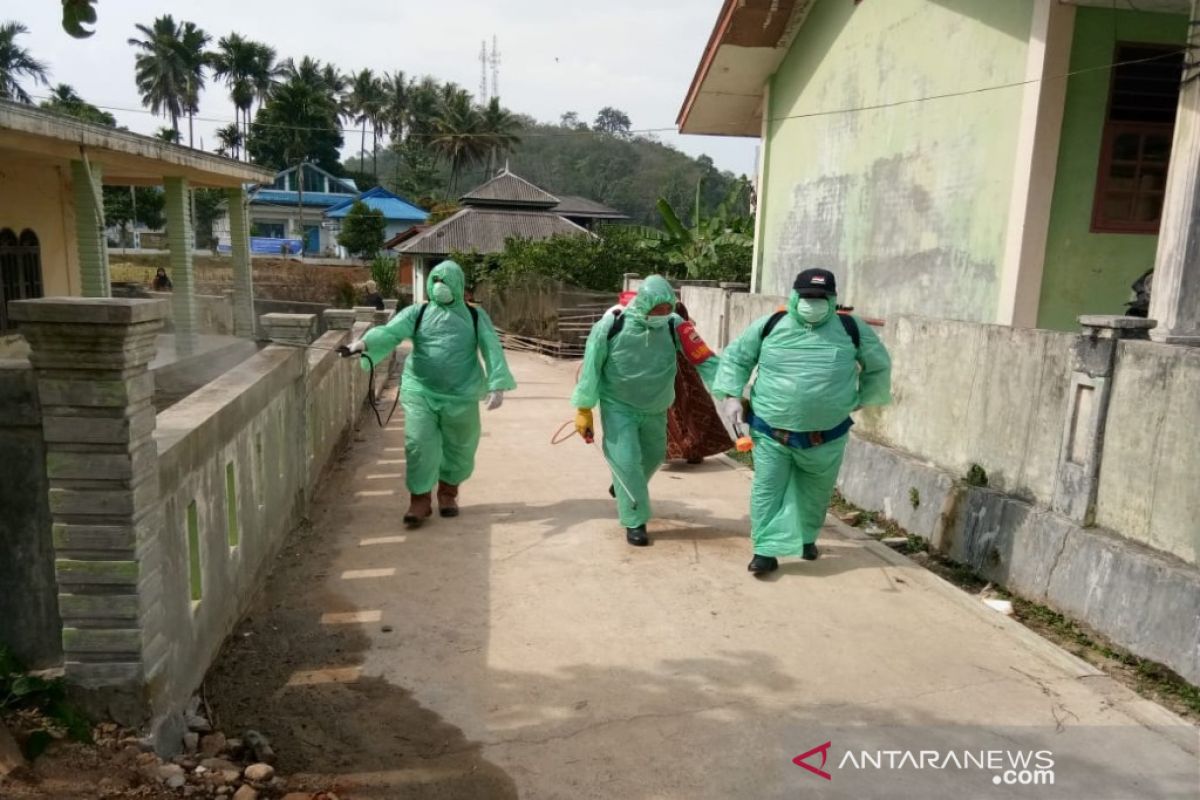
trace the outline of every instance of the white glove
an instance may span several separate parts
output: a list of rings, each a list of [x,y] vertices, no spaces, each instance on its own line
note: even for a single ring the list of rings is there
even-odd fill
[[[361,340],[357,340],[348,345],[348,351],[351,353],[360,353],[365,352],[365,343]]]
[[[502,405],[504,397],[504,391],[493,391],[488,393],[484,400],[486,409],[490,411],[498,409]]]
[[[744,411],[741,398],[735,397],[728,397],[722,403],[722,411],[732,424],[737,425],[744,425]]]

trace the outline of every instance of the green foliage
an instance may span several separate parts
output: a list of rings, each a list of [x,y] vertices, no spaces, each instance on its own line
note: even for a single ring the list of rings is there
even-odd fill
[[[327,70],[317,61],[307,58],[299,63],[285,66],[287,78],[274,89],[269,99],[259,110],[252,123],[246,146],[251,158],[257,163],[279,170],[308,161],[335,175],[341,174],[340,151],[343,141],[340,129],[340,107],[331,84],[338,76],[324,74]]]
[[[969,469],[966,475],[965,480],[968,485],[978,487],[987,487],[989,483],[989,478],[984,468],[978,464],[972,464]]]
[[[39,105],[43,109],[70,116],[87,122],[115,127],[117,122],[113,115],[87,102],[69,85],[60,83],[53,88],[50,99],[44,101]]]
[[[507,241],[505,249],[495,260],[495,268],[486,274],[498,287],[514,283],[528,276],[538,276],[562,281],[573,286],[600,291],[619,292],[625,272],[637,272],[643,274],[661,271],[665,264],[655,252],[644,248],[637,231],[619,226],[608,226],[597,236],[559,236],[539,241],[512,238]]]
[[[130,187],[112,186],[103,186],[104,211],[106,224],[120,226],[123,239],[125,229],[132,223],[139,222],[152,229],[161,228],[165,223],[165,196],[162,190],[157,187],[137,187],[132,190],[132,197]]]
[[[915,509],[919,508],[921,500],[919,490],[915,487],[910,487],[909,494],[909,501],[911,506]]]
[[[29,50],[19,45],[16,40],[18,36],[29,33],[28,28],[21,23],[11,21],[0,23],[0,99],[12,100],[29,104],[33,100],[18,79],[22,77],[27,78],[35,85],[48,85],[48,66],[43,62],[33,57]]]
[[[62,679],[49,680],[26,673],[13,654],[4,646],[0,644],[0,712],[28,709],[36,710],[45,716],[57,727],[63,729],[75,740],[90,743],[92,739],[90,721],[66,700],[66,689]],[[53,738],[49,730],[34,731],[27,741],[25,755],[31,760],[41,753]]]
[[[135,80],[145,106],[169,119],[173,131],[179,132],[178,120],[182,116],[194,117],[199,105],[199,95],[205,84],[205,70],[209,57],[205,49],[210,37],[193,23],[182,21],[177,24],[169,13],[155,19],[151,26],[140,24],[135,26],[143,38],[131,38],[126,41],[138,52],[135,58]]]
[[[714,215],[740,179],[731,173],[717,170],[709,157],[693,158],[650,137],[591,130],[576,114],[567,113],[560,124],[541,123],[524,115],[511,115],[512,121],[520,126],[519,142],[511,142],[511,151],[492,154],[486,147],[460,164],[457,186],[468,190],[495,174],[488,164],[499,166],[507,161],[512,171],[555,194],[579,195],[605,203],[629,215],[636,224],[661,225],[656,203],[662,197],[674,208],[688,208],[691,219],[698,184],[702,215]],[[440,102],[438,85],[434,81],[431,89],[418,86],[410,93],[407,138],[379,153],[379,177],[386,187],[409,198],[422,198],[445,190],[449,200],[450,167],[444,155],[426,145],[432,140]],[[749,215],[748,195],[742,194],[746,201],[739,214]]]
[[[386,298],[394,298],[398,295],[396,289],[397,279],[397,266],[395,257],[387,254],[377,254],[370,265],[372,279],[376,283],[379,294]]]
[[[667,200],[661,197],[656,204],[666,233],[655,231],[643,237],[643,246],[659,252],[668,264],[691,279],[747,282],[750,276],[753,242],[753,218],[747,215],[749,186],[745,180],[735,183],[713,214],[705,216],[702,209],[702,185],[698,184],[694,204],[693,227],[687,227]]]
[[[372,209],[360,200],[355,200],[343,221],[341,232],[338,237],[338,243],[349,251],[354,256],[360,258],[371,258],[376,256],[382,248],[386,227],[386,221],[380,209]]]
[[[213,233],[213,223],[223,212],[225,200],[225,195],[221,190],[202,188],[194,190],[195,198],[195,235],[197,246],[215,248],[216,244],[215,237]]]
[[[63,13],[62,18],[62,27],[69,35],[75,38],[88,38],[94,34],[94,30],[88,30],[84,25],[94,25],[97,20],[97,14],[93,6],[99,0],[62,0]]]

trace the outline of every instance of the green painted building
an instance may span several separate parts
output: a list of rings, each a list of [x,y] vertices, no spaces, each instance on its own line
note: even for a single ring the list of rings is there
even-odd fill
[[[1154,266],[1187,32],[1188,0],[1143,0],[1136,10],[1104,0],[729,0],[725,2],[678,119],[683,133],[761,137],[754,290],[785,295],[797,270],[818,265],[836,271],[843,287],[842,299],[872,317],[903,313],[1071,330],[1080,314],[1121,314],[1133,281]]]

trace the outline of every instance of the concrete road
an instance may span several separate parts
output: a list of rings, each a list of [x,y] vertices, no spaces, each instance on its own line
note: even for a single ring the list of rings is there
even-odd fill
[[[1197,730],[903,558],[843,527],[827,527],[819,562],[788,562],[768,581],[747,574],[749,472],[721,459],[663,469],[652,484],[656,512],[650,548],[630,548],[617,525],[601,455],[576,439],[552,448],[548,438],[568,416],[574,365],[511,354],[520,387],[486,421],[477,474],[462,490],[463,516],[406,532],[399,520],[405,506],[402,423],[380,432],[371,420],[324,486],[311,526],[291,539],[255,613],[238,631],[208,683],[221,725],[229,732],[252,726],[268,734],[299,785],[337,784],[348,797],[700,798],[883,797],[1198,797]]]

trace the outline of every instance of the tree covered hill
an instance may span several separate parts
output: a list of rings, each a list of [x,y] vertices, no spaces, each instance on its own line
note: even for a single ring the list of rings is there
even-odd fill
[[[607,204],[629,215],[635,223],[658,226],[662,225],[655,204],[661,196],[690,219],[693,213],[698,182],[701,190],[701,209],[704,216],[713,213],[741,178],[728,171],[718,170],[707,156],[694,158],[649,136],[587,126],[568,114],[560,124],[545,124],[520,114],[519,140],[505,159],[512,171],[552,193],[583,196]],[[403,149],[392,148],[379,153],[378,180],[386,187],[417,200],[446,197],[448,174],[445,165],[426,164],[423,176],[413,166],[414,159]],[[485,180],[501,163],[464,169],[457,182],[457,194],[462,194]],[[374,172],[369,159],[363,170],[356,159],[347,160],[346,168],[358,178]]]

